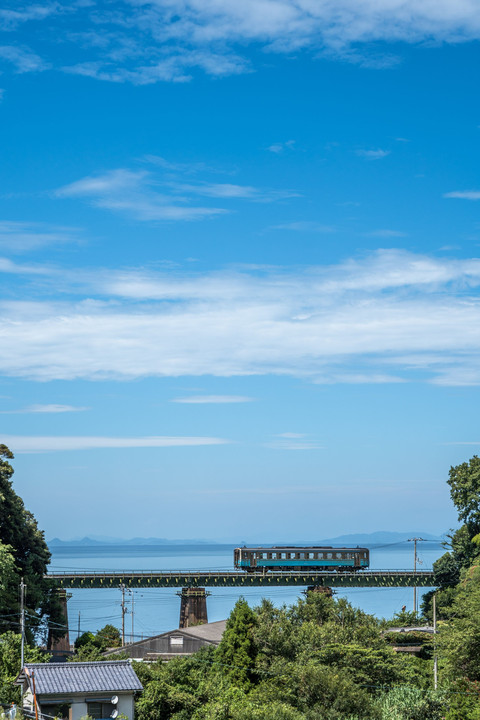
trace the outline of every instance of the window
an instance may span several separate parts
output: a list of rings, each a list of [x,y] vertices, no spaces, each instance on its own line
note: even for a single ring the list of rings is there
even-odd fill
[[[183,636],[174,636],[170,637],[170,645],[173,646],[183,646]]]
[[[112,713],[115,709],[115,706],[110,703],[94,702],[87,702],[87,715],[95,720],[99,720],[103,719],[110,718]]]
[[[279,555],[281,555],[281,559],[286,559],[287,556],[286,553],[283,552]]]
[[[336,553],[336,557],[337,559],[341,559],[342,557],[342,553]]]
[[[290,559],[295,559],[296,555],[296,553],[292,552],[290,554]]]
[[[327,557],[328,559],[332,559],[332,553],[327,553]]]

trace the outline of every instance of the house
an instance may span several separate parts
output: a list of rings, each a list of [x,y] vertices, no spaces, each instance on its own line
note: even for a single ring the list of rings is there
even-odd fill
[[[73,720],[88,716],[96,720],[114,718],[119,715],[134,720],[134,695],[143,688],[129,661],[125,660],[112,661],[59,663],[44,663],[26,664],[14,683],[23,687],[23,707],[27,713],[35,711],[35,699],[38,713]]]
[[[180,656],[188,656],[206,646],[218,646],[225,630],[226,620],[189,627],[172,630],[159,635],[144,639],[123,647],[109,650],[104,653],[104,657],[111,657],[119,653],[126,654],[131,658],[137,660],[153,661],[158,659],[167,660]]]

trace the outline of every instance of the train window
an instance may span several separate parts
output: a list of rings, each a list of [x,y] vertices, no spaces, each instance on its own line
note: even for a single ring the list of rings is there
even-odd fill
[[[315,553],[311,552],[309,553],[308,554],[308,558],[310,559],[314,559],[314,554]]]
[[[315,559],[324,559],[324,553],[317,553],[314,555]]]
[[[336,557],[337,559],[341,559],[342,557],[342,553],[336,553]]]
[[[332,559],[332,553],[327,553],[327,557],[328,559]]]
[[[305,559],[305,553],[299,553],[299,559]]]
[[[281,559],[286,559],[287,556],[286,553],[281,553]]]
[[[290,559],[295,559],[295,555],[297,555],[293,552],[291,553],[290,554]]]

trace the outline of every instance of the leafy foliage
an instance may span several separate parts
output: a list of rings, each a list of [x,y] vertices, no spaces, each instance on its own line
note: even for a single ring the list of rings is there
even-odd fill
[[[40,626],[42,622],[48,619],[61,625],[64,620],[53,583],[44,578],[50,559],[50,553],[46,544],[43,533],[39,530],[34,516],[26,509],[22,500],[15,492],[12,485],[13,468],[8,461],[13,459],[13,453],[4,445],[0,444],[0,544],[0,584],[0,614],[19,613],[19,584],[22,576],[27,587],[26,601],[27,619],[27,629],[30,629],[30,638],[33,639],[33,634]],[[53,634],[63,634],[60,629]]]
[[[0,702],[5,704],[13,702],[17,703],[20,698],[20,688],[14,687],[13,683],[20,670],[21,662],[21,635],[10,631],[0,635]],[[49,656],[43,651],[36,647],[32,647],[27,644],[24,650],[25,662],[47,662]]]

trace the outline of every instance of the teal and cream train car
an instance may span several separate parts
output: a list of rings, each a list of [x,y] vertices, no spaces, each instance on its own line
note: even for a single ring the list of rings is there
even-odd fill
[[[234,567],[249,572],[265,571],[269,570],[278,571],[354,571],[369,568],[369,548],[357,547],[353,548],[343,547],[289,547],[285,546],[259,547],[244,547],[234,548]]]

